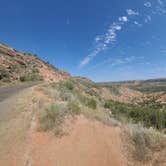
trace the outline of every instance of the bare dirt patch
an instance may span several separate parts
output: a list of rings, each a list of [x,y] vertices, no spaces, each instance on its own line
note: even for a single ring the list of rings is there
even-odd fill
[[[123,148],[120,136],[121,131],[119,127],[113,127],[107,126],[101,123],[96,121],[92,121],[82,116],[79,116],[72,125],[70,122],[69,128],[72,129],[68,134],[60,138],[56,137],[50,133],[36,132],[32,134],[30,146],[32,147],[31,152],[31,166],[47,166],[45,165],[53,166],[57,165],[58,166],[93,166],[91,165],[98,166],[123,166],[127,165],[127,161],[123,155]]]

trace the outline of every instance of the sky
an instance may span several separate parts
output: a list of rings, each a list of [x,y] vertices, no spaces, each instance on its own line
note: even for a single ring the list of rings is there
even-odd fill
[[[113,81],[128,80],[145,79],[166,77],[166,0],[107,0],[21,0],[0,0],[0,42],[7,44],[19,50],[36,54],[44,60],[49,62],[57,67],[70,73],[75,76],[82,76],[87,77],[95,81]]]

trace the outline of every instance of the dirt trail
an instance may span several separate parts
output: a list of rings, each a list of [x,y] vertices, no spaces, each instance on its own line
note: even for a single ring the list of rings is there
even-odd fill
[[[0,102],[1,102],[10,97],[25,89],[33,86],[39,84],[39,82],[31,82],[33,83],[28,83],[20,85],[7,87],[0,87]]]
[[[122,142],[120,136],[121,131],[119,127],[110,127],[96,121],[92,121],[87,119],[81,116],[72,124],[70,124],[70,131],[68,135],[61,137],[63,138],[58,138],[50,134],[37,132],[33,133],[31,139],[31,144],[29,141],[29,146],[31,146],[31,166],[78,166],[126,166],[127,164],[126,158],[123,155],[123,149]]]
[[[33,131],[35,127],[33,127],[33,123],[35,120],[33,117],[33,105],[32,101],[34,88],[32,86],[36,86],[36,83],[32,84],[27,84],[24,86],[22,86],[6,88],[1,89],[4,93],[2,94],[7,94],[8,97],[4,97],[3,101],[0,102],[0,166],[23,166],[24,158],[25,154],[29,152],[26,148],[26,141],[28,136],[33,135],[28,131]],[[30,130],[29,126],[31,126]]]
[[[26,89],[36,85],[40,83],[36,82],[32,82],[34,83],[30,83],[16,86],[10,87],[1,87],[0,90],[0,121],[5,120],[9,117],[10,113],[14,110],[16,102],[17,102],[17,97],[19,93]]]

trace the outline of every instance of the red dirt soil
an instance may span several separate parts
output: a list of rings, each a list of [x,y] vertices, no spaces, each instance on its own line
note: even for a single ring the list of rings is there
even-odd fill
[[[35,132],[32,135],[31,140],[29,146],[32,146],[29,158],[31,164],[26,165],[37,166],[95,166],[123,166],[127,165],[127,163],[122,151],[122,143],[120,137],[120,132],[121,134],[120,128],[116,127],[110,127],[96,121],[92,121],[87,119],[80,115],[73,124],[70,124],[72,127],[68,135],[58,138],[52,135],[47,133]]]

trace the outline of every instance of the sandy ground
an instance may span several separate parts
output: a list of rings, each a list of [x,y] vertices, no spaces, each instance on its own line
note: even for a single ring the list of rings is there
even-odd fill
[[[112,127],[106,126],[101,123],[96,121],[92,121],[87,119],[82,116],[78,116],[73,124],[70,123],[67,128],[70,129],[67,135],[60,138],[54,136],[54,135],[46,133],[34,132],[32,134],[29,141],[28,140],[28,145],[30,150],[27,163],[27,166],[93,166],[123,166],[127,165],[126,159],[123,155],[123,150],[122,143],[120,137],[120,128],[116,127]]]

